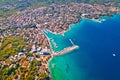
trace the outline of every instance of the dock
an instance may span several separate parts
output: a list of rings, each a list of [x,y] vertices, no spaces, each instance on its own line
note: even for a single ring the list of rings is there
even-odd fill
[[[69,40],[73,46],[75,45],[71,39],[69,39]]]
[[[54,40],[53,38],[52,40],[51,40],[55,48],[57,48],[58,47],[55,41]]]

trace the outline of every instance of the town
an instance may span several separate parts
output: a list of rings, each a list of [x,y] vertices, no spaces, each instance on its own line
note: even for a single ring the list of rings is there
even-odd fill
[[[47,40],[42,32],[43,29],[47,29],[53,32],[59,33],[63,33],[67,30],[69,29],[70,24],[74,24],[80,21],[82,16],[83,17],[94,19],[92,18],[96,19],[103,15],[110,15],[114,13],[118,13],[120,10],[120,9],[111,5],[109,6],[101,5],[97,4],[91,5],[93,4],[81,3],[72,3],[68,5],[65,4],[61,5],[53,4],[49,6],[51,7],[42,7],[35,9],[26,10],[22,12],[18,12],[17,14],[11,16],[6,19],[5,23],[0,24],[0,29],[2,33],[1,32],[0,36],[5,37],[10,36],[14,35],[13,36],[22,34],[24,35],[23,38],[29,42],[30,46],[34,44],[34,43],[39,44],[44,44],[42,45],[46,46],[48,45]]]
[[[68,30],[70,25],[72,24],[79,23],[77,22],[81,21],[82,17],[93,19],[97,19],[101,16],[110,16],[115,13],[119,13],[120,12],[120,8],[116,7],[115,8],[113,4],[109,5],[106,3],[106,5],[95,4],[81,3],[72,3],[70,4],[65,4],[61,5],[53,4],[48,7],[42,7],[35,9],[28,9],[24,11],[20,12],[17,12],[17,14],[13,14],[13,15],[8,17],[3,21],[0,24],[0,52],[1,50],[0,54],[3,54],[5,52],[1,49],[4,48],[6,49],[4,50],[9,50],[9,48],[12,50],[14,50],[10,52],[17,51],[17,53],[12,55],[9,52],[9,54],[4,56],[2,60],[1,58],[0,61],[0,69],[4,69],[6,68],[10,69],[8,73],[4,73],[0,72],[0,74],[8,75],[13,75],[16,73],[18,74],[14,76],[14,78],[15,80],[21,80],[23,75],[25,78],[30,75],[29,72],[35,69],[34,75],[32,78],[36,80],[49,80],[50,76],[50,74],[47,63],[48,61],[51,57],[52,51],[49,42],[47,38],[42,31],[45,30],[49,30],[49,31],[57,33],[62,34],[67,30]],[[12,36],[20,36],[25,41],[18,43],[20,44],[25,42],[25,45],[18,47],[20,48],[19,50],[14,47],[15,45],[16,47],[17,43],[12,43],[13,40],[13,42],[17,42],[20,40],[15,40],[15,38],[7,38]],[[11,40],[11,42],[5,43],[5,42],[5,40]],[[12,76],[10,77],[8,77],[12,80],[13,78]],[[5,44],[4,46],[3,44],[4,42]],[[5,57],[6,60],[4,60]]]

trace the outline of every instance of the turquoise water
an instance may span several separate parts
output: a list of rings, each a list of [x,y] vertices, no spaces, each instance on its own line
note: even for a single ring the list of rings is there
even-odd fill
[[[103,19],[105,19],[106,20],[101,23],[97,22],[92,20],[83,18],[82,21],[76,24],[72,25],[70,30],[66,32],[64,36],[58,34],[56,35],[49,32],[46,33],[50,40],[51,45],[54,51],[59,51],[67,47],[72,45],[69,40],[70,39],[75,43],[73,44],[79,45],[80,48],[69,53],[64,55],[55,57],[50,61],[49,66],[53,80],[120,80],[120,14],[118,14],[111,17],[101,17],[100,20]],[[52,40],[52,39],[54,40],[58,47],[57,48],[53,45]],[[114,53],[117,56],[113,56]]]

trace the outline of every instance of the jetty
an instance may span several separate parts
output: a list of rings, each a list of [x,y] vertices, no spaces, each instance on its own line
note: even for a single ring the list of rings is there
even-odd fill
[[[75,45],[73,46],[72,46],[65,48],[59,52],[53,52],[53,55],[51,56],[58,56],[63,55],[72,51],[79,48],[79,46]]]
[[[58,47],[55,41],[54,40],[53,38],[52,40],[51,40],[55,48],[57,48]]]
[[[71,39],[69,39],[69,40],[73,46],[75,45]]]

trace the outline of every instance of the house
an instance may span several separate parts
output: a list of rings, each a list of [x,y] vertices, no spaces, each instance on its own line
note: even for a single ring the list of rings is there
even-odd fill
[[[39,54],[43,55],[43,53],[44,52],[40,51]]]
[[[50,53],[50,49],[47,49],[47,47],[44,47],[46,48],[41,51],[43,54],[44,55],[49,55]]]
[[[5,65],[6,64],[5,61],[0,61],[0,65]]]
[[[25,60],[22,65],[22,68],[27,68],[29,64],[28,60]]]
[[[46,69],[45,65],[41,65],[43,66],[40,66],[39,70],[41,73],[45,73],[45,69]]]
[[[39,52],[43,49],[40,47],[39,47],[37,48],[37,52]]]
[[[24,57],[26,55],[22,52],[18,53],[18,58]]]
[[[14,58],[14,60],[18,58],[18,55],[15,55]]]
[[[28,60],[31,61],[35,58],[32,57],[28,57]]]
[[[9,57],[10,61],[14,60],[14,58],[15,57],[11,56]]]
[[[83,17],[91,15],[88,13],[83,14],[81,16]]]
[[[34,45],[33,44],[31,51],[31,52],[35,53],[33,52],[37,52],[36,46]]]

